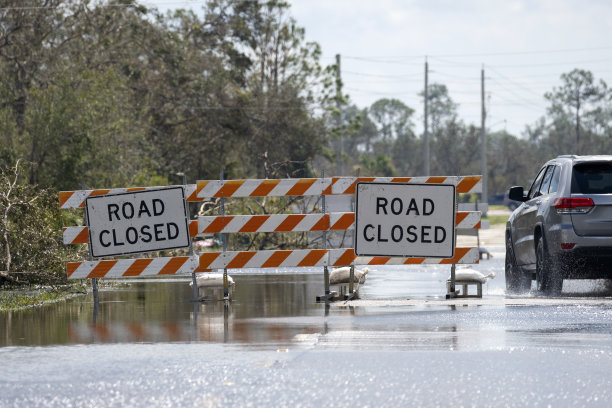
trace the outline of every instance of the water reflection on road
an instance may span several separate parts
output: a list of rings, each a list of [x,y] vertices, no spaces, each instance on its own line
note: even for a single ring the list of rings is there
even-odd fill
[[[496,272],[498,276],[483,287],[483,300],[444,300],[449,266],[373,268],[360,290],[361,299],[353,302],[317,303],[314,299],[323,294],[322,271],[247,271],[232,274],[237,285],[233,301],[191,302],[193,295],[188,278],[132,281],[103,289],[97,309],[90,295],[38,308],[0,314],[0,406],[132,406],[136,407],[167,406],[401,406],[612,406],[612,298],[569,281],[563,297],[547,299],[534,292],[517,298],[504,295],[503,253],[495,253],[493,258],[475,267],[484,273]]]
[[[612,347],[612,304],[609,298],[583,299],[565,298],[554,300],[539,299],[534,293],[522,299],[507,300],[502,277],[491,281],[483,288],[484,298],[480,303],[444,302],[445,281],[449,273],[448,265],[422,267],[388,267],[371,272],[365,285],[360,288],[362,301],[327,304],[315,302],[316,297],[323,294],[322,271],[293,272],[285,271],[248,271],[232,275],[237,283],[232,302],[220,300],[193,302],[189,278],[149,279],[116,284],[101,291],[99,305],[95,307],[92,296],[85,296],[39,308],[0,314],[0,325],[3,329],[0,346],[117,343],[205,342],[235,344],[247,348],[279,348],[315,346],[319,349],[345,349],[428,350],[484,350],[557,344],[563,347],[579,344],[608,349]],[[499,256],[478,266],[485,272],[499,271],[503,260]],[[209,292],[214,299],[222,299],[222,292]],[[406,299],[420,299],[420,303],[402,304]]]
[[[252,318],[268,318],[298,316],[321,316],[326,306],[315,302],[316,296],[322,294],[322,277],[315,274],[283,274],[265,275],[260,273],[253,275],[239,275],[233,301],[193,302],[189,278],[140,280],[101,290],[99,306],[95,307],[92,294],[38,308],[0,314],[0,327],[4,328],[0,341],[0,345],[43,345],[71,343],[201,341],[224,342],[252,342],[290,338],[297,329],[264,325]],[[217,291],[214,295],[222,299],[222,294]]]
[[[237,283],[232,302],[216,301],[194,302],[189,276],[169,279],[145,279],[116,282],[111,287],[103,286],[98,306],[94,305],[92,294],[38,308],[0,314],[0,325],[4,332],[0,339],[0,346],[144,342],[205,342],[259,344],[287,344],[294,340],[328,332],[331,324],[335,330],[359,330],[355,317],[370,314],[376,315],[387,312],[372,308],[348,307],[342,302],[333,306],[316,302],[316,297],[324,294],[322,270],[288,271],[249,270],[232,274]],[[361,297],[374,300],[407,298],[440,299],[444,296],[449,267],[430,266],[410,269],[399,267],[370,272],[367,283],[360,288]],[[417,323],[417,331],[442,330]],[[209,293],[213,298],[222,299],[222,293],[218,290]],[[414,308],[399,310],[403,315]]]

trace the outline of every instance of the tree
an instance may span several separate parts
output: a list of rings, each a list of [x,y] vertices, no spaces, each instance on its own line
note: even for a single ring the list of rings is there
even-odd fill
[[[62,222],[57,201],[57,192],[49,189],[41,189],[24,182],[23,173],[23,164],[19,161],[13,166],[0,168],[0,242],[2,249],[0,253],[0,279],[13,282],[54,283],[65,281],[65,262],[77,252],[79,248],[63,246],[61,228]]]
[[[411,119],[414,110],[405,105],[404,103],[396,99],[380,99],[373,104],[370,108],[369,113],[370,118],[377,128],[378,132],[377,140],[379,143],[379,149],[374,152],[382,153],[388,156],[390,155],[392,142],[401,135],[406,135],[410,133],[413,126]]]
[[[579,154],[583,149],[581,142],[581,122],[583,117],[592,115],[595,109],[595,105],[610,96],[607,85],[603,80],[599,80],[596,84],[592,73],[588,71],[575,69],[570,72],[561,75],[562,85],[545,94],[545,97],[550,103],[548,111],[551,116],[558,118],[564,115],[573,116],[574,120],[575,138],[575,149]]]
[[[391,177],[396,176],[396,171],[391,162],[391,160],[388,156],[378,153],[372,156],[367,155],[363,155],[360,157],[360,161],[365,171],[361,176]]]
[[[457,120],[449,120],[441,130],[432,147],[432,155],[434,159],[432,162],[432,173],[442,175],[461,175],[478,173],[478,149],[473,148],[480,143],[480,131],[474,126],[467,126]]]
[[[431,133],[434,139],[444,125],[445,122],[456,119],[458,106],[450,97],[446,85],[435,83],[428,86],[428,114]],[[424,92],[420,92],[419,96],[424,99]]]
[[[62,37],[61,33],[66,20],[60,10],[61,6],[66,6],[70,4],[63,0],[56,0],[36,1],[34,7],[23,7],[23,2],[19,0],[3,0],[0,12],[0,62],[2,66],[0,80],[5,95],[4,105],[10,109],[16,124],[16,134],[22,134],[25,129],[25,116],[28,104],[28,93],[31,88],[46,84],[50,81],[49,70],[56,59],[54,54],[58,40]],[[4,135],[6,141],[11,146],[15,145],[13,135]]]
[[[376,140],[377,136],[377,132],[376,124],[371,120],[368,108],[364,108],[361,114],[362,118],[362,125],[359,131],[359,137],[363,140],[364,146],[364,150],[365,154],[372,154],[372,143]]]
[[[421,174],[420,172],[423,167],[422,147],[420,141],[416,139],[415,135],[411,132],[397,136],[399,137],[393,142],[393,145],[391,157],[393,165],[400,176],[415,176]]]
[[[21,7],[21,2],[10,2],[0,11],[3,15],[0,34],[0,71],[7,74],[0,77],[0,92],[7,102],[0,109],[1,115],[8,120],[0,129],[6,163],[17,157],[26,158],[30,163],[29,183],[73,189],[85,184],[124,184],[141,171],[143,153],[133,155],[136,142],[139,147],[146,146],[139,138],[142,134],[139,122],[133,114],[135,110],[126,96],[130,94],[123,75],[133,53],[135,37],[127,32],[127,27],[139,27],[138,19],[144,11],[134,5],[135,1],[110,1],[109,6],[118,5],[122,7],[93,7],[85,0],[38,0],[30,7]]]
[[[241,45],[252,64],[246,75],[246,84],[239,94],[240,115],[244,122],[244,129],[239,135],[239,161],[248,163],[258,177],[302,177],[310,175],[310,162],[321,150],[328,136],[324,118],[313,116],[313,107],[325,106],[329,99],[325,89],[332,87],[331,70],[324,70],[319,63],[321,51],[317,43],[305,42],[305,32],[288,14],[289,5],[282,1],[273,0],[265,2],[255,1],[235,1],[228,1],[233,12],[232,29],[240,33]]]
[[[488,175],[489,191],[494,192],[507,192],[510,187],[516,185],[527,186],[537,168],[541,163],[538,150],[531,141],[516,137],[504,131],[488,134]]]

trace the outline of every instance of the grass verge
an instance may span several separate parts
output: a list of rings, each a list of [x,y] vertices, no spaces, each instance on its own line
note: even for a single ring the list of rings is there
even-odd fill
[[[508,220],[509,216],[507,215],[489,215],[485,217],[482,218],[489,221],[491,226],[492,225],[505,224]]]
[[[87,292],[87,288],[83,285],[69,285],[58,287],[40,287],[24,289],[20,289],[0,290],[0,311],[12,311],[26,308],[39,306],[50,303],[64,300],[78,295],[82,295]]]

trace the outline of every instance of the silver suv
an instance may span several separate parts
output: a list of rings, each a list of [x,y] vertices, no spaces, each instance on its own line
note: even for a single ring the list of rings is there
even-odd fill
[[[541,168],[526,195],[522,187],[511,187],[508,198],[522,202],[510,217],[506,229],[506,258],[505,265],[506,287],[508,293],[519,293],[529,291],[532,279],[536,280],[538,290],[548,295],[561,292],[563,279],[587,279],[612,278],[612,155],[586,156],[572,156],[558,156],[549,161]]]

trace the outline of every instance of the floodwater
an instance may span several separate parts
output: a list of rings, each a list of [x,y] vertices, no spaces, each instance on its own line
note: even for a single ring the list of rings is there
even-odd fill
[[[0,314],[0,407],[205,406],[387,406],[612,406],[612,301],[603,282],[566,282],[562,297],[545,298],[534,292],[517,298],[504,295],[503,248],[490,247],[493,257],[474,267],[484,273],[494,272],[498,275],[483,287],[483,299],[445,300],[449,266],[373,267],[360,291],[360,300],[317,304],[316,297],[323,294],[322,270],[250,270],[231,272],[236,284],[233,301],[193,302],[189,278],[136,280],[101,290],[99,306],[95,307],[91,294],[33,309]]]

